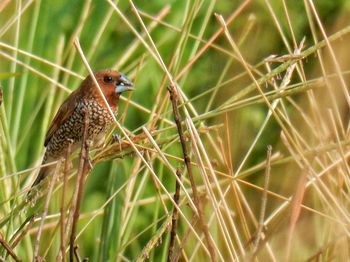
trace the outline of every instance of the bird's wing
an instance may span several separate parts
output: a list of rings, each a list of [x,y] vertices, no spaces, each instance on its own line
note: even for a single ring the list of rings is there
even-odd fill
[[[81,96],[79,91],[75,90],[64,102],[60,107],[51,123],[46,135],[44,144],[46,147],[48,143],[54,134],[57,130],[71,115],[75,109]]]

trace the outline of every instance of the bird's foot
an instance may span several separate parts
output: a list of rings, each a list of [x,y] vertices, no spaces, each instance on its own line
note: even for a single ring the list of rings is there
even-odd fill
[[[90,172],[92,170],[93,166],[92,161],[90,157],[88,157],[87,160],[87,166]]]
[[[112,135],[113,142],[121,143],[120,142],[121,140],[121,136],[118,134],[116,133]]]
[[[113,141],[113,142],[118,143],[119,147],[119,151],[122,152],[121,140],[121,136],[118,134],[116,133],[112,135]],[[123,158],[123,155],[121,155],[121,158]]]

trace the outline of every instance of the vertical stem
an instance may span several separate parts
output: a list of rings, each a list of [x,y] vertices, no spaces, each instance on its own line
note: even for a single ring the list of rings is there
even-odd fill
[[[77,224],[79,218],[80,212],[81,199],[83,195],[83,189],[84,185],[85,177],[88,172],[87,166],[88,164],[88,143],[87,139],[88,135],[89,117],[89,113],[87,109],[84,112],[84,125],[82,142],[79,167],[77,177],[78,185],[78,189],[77,196],[74,202],[72,203],[73,205],[72,209],[73,213],[73,217],[72,228],[70,238],[70,262],[74,262],[74,255],[75,249],[74,244],[76,236]]]
[[[172,215],[172,226],[171,231],[169,248],[168,253],[168,260],[166,261],[170,262],[174,254],[175,244],[177,227],[178,215],[178,210],[174,207]],[[174,197],[174,201],[178,206],[180,195],[180,184],[177,179],[176,181]],[[176,173],[176,174],[180,181],[181,180],[182,172],[183,171],[179,168],[177,168]]]
[[[1,234],[0,235],[0,242],[1,246],[5,247],[4,248],[16,262],[18,262],[23,261],[19,259],[10,246],[5,240]]]
[[[201,203],[198,194],[193,175],[191,163],[186,144],[185,139],[182,128],[181,122],[181,118],[178,110],[177,103],[177,95],[174,86],[168,85],[168,90],[170,94],[170,99],[171,99],[174,116],[182,148],[184,161],[187,169],[193,193],[194,202],[196,206],[198,213],[200,225],[204,234],[208,250],[212,261],[216,261],[216,256],[213,244],[211,237],[209,233],[208,227],[204,220],[204,215]]]
[[[267,194],[270,177],[271,163],[272,147],[270,144],[267,148],[267,156],[266,165],[265,178],[265,182],[263,194],[261,207],[259,221],[256,238],[254,242],[253,256],[256,256],[256,252],[258,251],[258,248],[262,233],[264,225],[265,214],[267,201]]]

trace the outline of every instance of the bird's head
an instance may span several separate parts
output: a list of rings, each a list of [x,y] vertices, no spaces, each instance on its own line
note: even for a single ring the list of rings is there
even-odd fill
[[[123,74],[119,72],[112,70],[103,70],[94,73],[95,77],[99,84],[110,106],[114,107],[117,103],[120,95],[122,92],[129,91],[133,90],[133,83]]]
[[[102,91],[112,91],[116,93],[116,94],[120,94],[125,91],[129,91],[133,90],[133,83],[123,74],[119,72],[111,70],[102,70],[104,71],[99,71],[95,73],[95,76],[99,84],[102,89]]]

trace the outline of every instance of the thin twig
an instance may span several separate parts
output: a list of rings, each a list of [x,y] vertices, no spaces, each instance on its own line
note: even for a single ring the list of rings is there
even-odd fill
[[[74,254],[76,258],[77,261],[80,262],[81,262],[81,259],[78,252],[78,246],[74,246]]]
[[[290,257],[293,237],[293,233],[300,215],[302,203],[304,198],[306,187],[307,180],[308,170],[304,170],[304,171],[299,179],[299,180],[295,194],[293,197],[291,207],[291,212],[289,230],[288,234],[285,261],[291,261]]]
[[[170,262],[174,254],[175,244],[177,227],[178,215],[178,210],[174,207],[172,215],[172,225],[171,230],[169,247],[168,254],[168,260],[166,261]],[[180,195],[180,183],[176,180],[175,190],[174,197],[174,201],[178,206]],[[176,174],[180,181],[181,180],[182,172],[183,171],[179,168],[177,168],[176,173]]]
[[[67,153],[66,155],[64,171],[63,178],[63,185],[61,202],[61,206],[60,213],[61,213],[60,220],[60,231],[61,235],[60,250],[60,260],[64,262],[66,261],[66,257],[65,252],[66,248],[65,239],[65,228],[66,230],[65,223],[65,216],[66,212],[65,207],[65,197],[67,189],[68,176],[70,165],[70,157],[72,149],[72,142],[74,141],[69,141],[67,149]]]
[[[11,246],[13,250],[24,237],[28,232],[30,230],[34,223],[36,218],[35,215],[33,215],[25,221],[23,227],[22,225],[18,231],[18,232],[21,231],[21,233],[16,237],[17,234],[16,234],[11,238],[15,239],[13,240],[11,245]]]
[[[159,199],[164,210],[164,212],[168,213],[168,210],[164,201],[162,197],[161,190],[160,185],[159,187],[159,183],[152,175],[151,177],[153,182]],[[151,167],[152,165],[150,158],[151,160],[151,158],[149,153],[151,152],[147,151],[145,153],[145,158],[148,162]]]
[[[189,236],[190,236],[191,231],[192,230],[188,229],[180,243],[179,246],[173,256],[171,260],[171,262],[177,262],[179,259],[182,251],[183,251],[185,244],[187,241]],[[191,221],[191,223],[194,227],[197,224],[198,220],[198,216],[196,215],[194,215]]]
[[[49,206],[53,190],[55,182],[60,170],[61,161],[59,161],[56,166],[55,171],[53,175],[52,179],[49,180],[49,190],[46,198],[44,210],[41,217],[40,225],[38,231],[34,249],[33,257],[33,261],[40,261],[41,259],[38,255],[39,251],[40,237],[41,239],[42,230],[48,211]]]
[[[11,256],[16,262],[20,262],[21,261],[14,252],[10,246],[3,237],[1,233],[0,234],[0,243],[4,248]]]
[[[265,181],[262,199],[260,214],[258,227],[255,242],[254,240],[253,256],[256,256],[256,253],[258,249],[259,243],[261,238],[264,225],[265,211],[266,211],[267,197],[268,187],[270,178],[271,162],[272,148],[270,144],[267,148],[267,155],[266,166],[265,177]]]
[[[183,132],[181,123],[181,119],[177,105],[177,95],[174,86],[168,85],[168,90],[170,94],[170,99],[171,99],[174,116],[174,118],[177,128],[182,148],[184,161],[187,169],[193,193],[194,202],[196,206],[198,213],[201,228],[202,228],[205,237],[208,250],[212,261],[216,261],[216,256],[213,245],[212,240],[209,233],[208,227],[204,220],[204,215],[200,200],[198,194],[197,188],[196,187],[192,170],[192,166],[188,152],[185,139]]]
[[[89,115],[88,109],[84,109],[84,126],[82,142],[81,149],[80,160],[77,177],[78,185],[77,191],[77,195],[75,201],[73,201],[72,206],[73,217],[72,228],[70,238],[70,261],[73,262],[74,260],[74,242],[76,237],[77,223],[79,218],[80,212],[81,199],[83,195],[83,189],[84,185],[85,177],[89,170],[85,167],[88,165],[88,143],[87,139],[88,135]]]
[[[143,127],[142,129],[147,136],[149,140],[152,144],[154,148],[159,155],[160,159],[162,159],[162,160],[166,167],[167,166],[175,178],[176,182],[179,183],[180,187],[182,187],[182,189],[184,193],[186,198],[188,199],[190,207],[197,213],[197,211],[196,207],[191,198],[191,197],[187,191],[186,187],[184,185],[178,177],[176,173],[176,171],[170,163],[165,155],[165,153],[161,151],[161,150],[155,141],[150,133],[147,129],[148,128]],[[174,207],[178,208],[177,205],[176,206],[174,201]],[[179,158],[180,161],[184,159],[180,158]],[[177,135],[176,138],[173,139],[177,139]],[[149,151],[151,150],[146,150]]]

